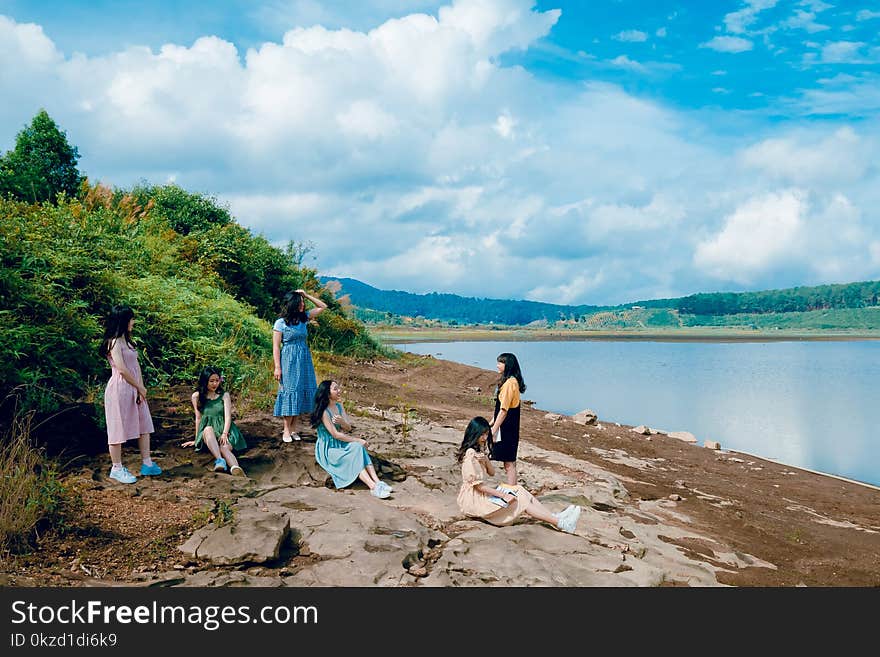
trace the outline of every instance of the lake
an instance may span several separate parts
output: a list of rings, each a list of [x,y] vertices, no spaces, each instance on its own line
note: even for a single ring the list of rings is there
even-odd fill
[[[880,371],[880,341],[817,342],[667,342],[601,341],[491,342],[393,343],[399,349],[493,370],[498,353],[513,352],[520,361],[527,387],[524,398],[534,401],[537,408],[569,415],[589,407],[599,415],[600,422],[644,425],[668,431],[691,431],[700,441],[717,440],[724,449],[748,452],[789,464],[880,485],[880,441],[876,440]]]

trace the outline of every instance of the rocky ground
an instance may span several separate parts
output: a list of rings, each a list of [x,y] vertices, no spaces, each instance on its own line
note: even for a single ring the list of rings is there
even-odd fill
[[[707,448],[648,429],[616,425],[610,417],[588,424],[525,407],[519,461],[521,482],[555,511],[573,503],[585,507],[574,536],[527,519],[502,529],[461,516],[455,502],[461,475],[453,456],[467,421],[476,414],[491,416],[495,373],[425,357],[408,357],[399,361],[358,362],[339,358],[325,363],[317,376],[339,380],[358,433],[367,438],[381,473],[396,490],[389,500],[374,499],[361,483],[337,492],[314,460],[314,433],[301,443],[282,444],[279,423],[268,413],[250,414],[237,420],[251,446],[241,460],[248,479],[211,472],[212,457],[178,447],[192,432],[189,404],[154,404],[156,458],[166,473],[125,487],[108,479],[107,455],[75,458],[67,467],[64,480],[81,491],[84,506],[65,532],[47,531],[30,554],[5,556],[0,570],[0,582],[7,585],[276,586],[880,586],[880,490],[745,455]],[[134,472],[137,450],[126,450],[126,462]]]

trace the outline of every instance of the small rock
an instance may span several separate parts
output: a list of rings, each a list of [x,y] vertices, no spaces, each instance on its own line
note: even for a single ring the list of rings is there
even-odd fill
[[[670,494],[667,498],[673,501],[680,501],[683,499],[680,495],[676,494]]]
[[[473,392],[479,393],[482,392],[482,388],[479,386],[469,386],[468,389],[469,390]]]
[[[645,436],[645,440],[648,441],[652,441],[652,438],[649,436]]]
[[[551,438],[568,442],[568,439],[557,435],[551,434]]]
[[[651,435],[651,429],[644,425],[639,425],[639,426],[633,428],[629,431],[642,435]]]
[[[632,571],[633,569],[632,567],[627,564],[623,563],[619,565],[618,565],[613,572],[616,574],[628,571]]]
[[[184,570],[185,568],[186,567],[182,564],[181,564],[178,563],[173,565],[173,569],[176,570]]]
[[[628,539],[634,539],[636,535],[632,532],[622,527],[619,529],[619,533],[623,536]]]
[[[734,463],[744,463],[744,461],[745,460],[734,457],[728,457],[727,460]]]
[[[679,488],[686,488],[686,484],[684,480],[675,480],[674,485]]]
[[[704,447],[709,449],[716,450],[720,450],[721,447],[719,442],[715,441],[707,440],[704,443]]]
[[[413,566],[408,569],[409,574],[418,577],[425,577],[429,574],[425,566]]]
[[[544,417],[544,419],[550,420],[554,422],[562,420],[562,415],[555,413],[547,413]]]

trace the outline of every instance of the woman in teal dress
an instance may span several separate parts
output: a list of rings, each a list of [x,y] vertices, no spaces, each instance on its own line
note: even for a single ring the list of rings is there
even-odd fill
[[[215,459],[213,468],[215,472],[222,472],[228,469],[231,475],[246,476],[232,450],[242,451],[248,447],[240,431],[232,420],[232,406],[230,394],[222,389],[223,380],[219,370],[210,366],[204,368],[200,374],[197,391],[190,397],[195,411],[195,440],[184,443],[183,447],[194,446],[197,451],[206,446]]]
[[[329,473],[337,489],[345,488],[358,479],[368,486],[373,496],[383,499],[389,497],[393,489],[379,479],[367,451],[367,440],[348,434],[352,429],[352,424],[341,403],[340,386],[335,381],[325,380],[316,389],[314,410],[311,416],[311,425],[317,429],[317,441],[315,447],[315,456],[319,465]]]

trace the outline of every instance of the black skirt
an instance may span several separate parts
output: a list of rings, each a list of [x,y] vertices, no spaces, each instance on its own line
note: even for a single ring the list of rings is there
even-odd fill
[[[520,417],[521,405],[513,408],[508,409],[506,417],[501,426],[500,432],[501,438],[500,442],[491,442],[490,457],[492,460],[504,462],[516,462],[520,428]],[[500,402],[496,400],[495,411],[496,418],[500,411]]]

